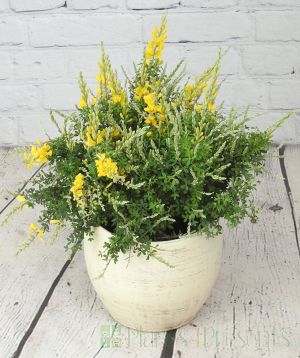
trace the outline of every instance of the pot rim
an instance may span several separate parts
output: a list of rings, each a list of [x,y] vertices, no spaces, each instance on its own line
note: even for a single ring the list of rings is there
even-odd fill
[[[180,235],[175,239],[164,240],[152,241],[151,239],[151,243],[154,245],[162,243],[166,243],[177,242],[180,240],[186,240],[192,238],[196,236],[203,236],[207,239],[211,239],[205,235],[199,232],[190,232],[192,233],[187,233]],[[94,231],[98,228],[100,228],[108,233],[110,237],[113,234],[102,226],[95,226],[97,227],[92,227]],[[220,237],[221,236],[220,234],[212,237],[211,238],[212,239]]]

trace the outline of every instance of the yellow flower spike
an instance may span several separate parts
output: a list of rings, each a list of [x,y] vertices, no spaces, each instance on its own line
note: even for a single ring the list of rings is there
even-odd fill
[[[79,173],[75,178],[73,185],[70,190],[72,192],[74,199],[78,201],[83,195],[83,193],[84,179],[85,179],[83,174],[81,173]]]
[[[156,59],[160,60],[162,56],[162,51],[164,48],[164,43],[167,37],[166,19],[167,18],[163,17],[161,25],[159,29],[156,25],[152,33],[151,40],[148,41],[148,45],[145,51],[146,64],[149,64],[152,59]]]
[[[18,195],[16,198],[17,201],[21,203],[25,201],[25,197],[22,195]]]
[[[86,100],[82,97],[79,102],[79,107],[82,109],[87,107],[87,105]]]
[[[41,240],[43,240],[44,236],[42,235],[44,235],[44,231],[41,229],[40,228],[37,232],[38,238]]]
[[[92,97],[92,105],[95,105],[97,101],[96,97]]]
[[[32,232],[36,231],[37,229],[37,225],[35,223],[31,223],[29,226],[29,230]]]
[[[50,224],[55,225],[59,223],[60,221],[55,219],[51,219],[53,220],[50,220]]]

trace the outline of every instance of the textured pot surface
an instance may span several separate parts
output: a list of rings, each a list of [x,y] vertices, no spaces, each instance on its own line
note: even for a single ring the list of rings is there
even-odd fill
[[[207,239],[199,235],[183,236],[176,240],[157,242],[152,243],[158,248],[158,255],[175,267],[171,268],[152,257],[147,261],[144,256],[138,256],[134,254],[121,254],[117,263],[110,263],[103,275],[101,275],[107,264],[97,255],[103,246],[104,242],[108,240],[111,235],[105,228],[97,227],[94,233],[94,240],[90,241],[85,237],[84,244],[84,250],[87,269],[92,283],[104,306],[115,320],[128,327],[143,331],[150,331],[154,332],[170,330],[186,324],[193,319],[208,297],[218,275],[222,257],[223,242],[221,237]]]

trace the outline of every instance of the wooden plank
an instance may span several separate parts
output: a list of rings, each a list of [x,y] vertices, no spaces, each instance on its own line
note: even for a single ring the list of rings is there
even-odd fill
[[[295,239],[296,239],[299,252],[300,232],[300,145],[289,145],[284,148],[283,155],[283,164],[286,170],[286,187],[289,192],[290,198],[290,203],[292,211],[295,228]]]
[[[32,222],[35,222],[38,214],[38,210],[32,210],[28,209],[23,211],[20,215],[13,218],[9,224],[0,228],[0,315],[1,319],[0,336],[0,357],[11,357],[16,350],[20,342],[30,327],[39,310],[42,303],[53,282],[59,273],[66,260],[62,242],[53,246],[47,245],[47,236],[44,242],[38,242],[26,251],[16,258],[15,254],[22,241],[26,237],[28,225]],[[9,153],[1,154],[0,181],[0,208],[5,209],[0,218],[2,220],[7,211],[15,205],[14,201],[7,207],[7,203],[13,199],[10,195],[6,194],[6,188],[13,191],[18,188],[18,183],[29,178],[33,172],[28,170],[21,162],[19,158],[10,156]]]
[[[264,206],[258,223],[254,225],[246,220],[234,230],[226,230],[224,236],[225,242],[224,259],[219,278],[210,297],[193,322],[177,331],[173,357],[187,357],[191,358],[203,356],[207,357],[222,358],[231,357],[248,358],[252,356],[279,357],[291,358],[299,356],[300,348],[300,288],[299,279],[300,273],[299,260],[289,199],[286,192],[283,180],[278,178],[281,174],[278,158],[271,158],[267,164],[267,169],[276,173],[277,177],[269,173],[265,174],[255,196],[257,203]]]
[[[155,358],[160,357],[166,333],[143,333],[132,330],[118,324],[113,320],[103,307],[101,302],[97,297],[88,277],[82,251],[76,256],[66,271],[36,327],[23,350],[24,357],[108,357],[112,358],[139,357]]]

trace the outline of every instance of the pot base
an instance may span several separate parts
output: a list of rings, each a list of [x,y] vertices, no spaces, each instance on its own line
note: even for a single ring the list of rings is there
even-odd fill
[[[128,255],[121,254],[117,263],[110,263],[103,274],[106,264],[98,255],[105,242],[112,234],[100,227],[95,229],[94,240],[90,241],[85,238],[84,243],[84,250],[87,269],[92,283],[105,308],[116,321],[127,327],[141,331],[150,332],[157,332],[171,330],[187,324],[193,320],[208,297],[218,275],[221,262],[223,245],[221,237],[208,239],[200,235],[186,235],[174,240],[154,243],[157,248],[157,255],[174,267],[171,268],[153,257],[148,260],[144,257],[131,254],[129,260]]]

